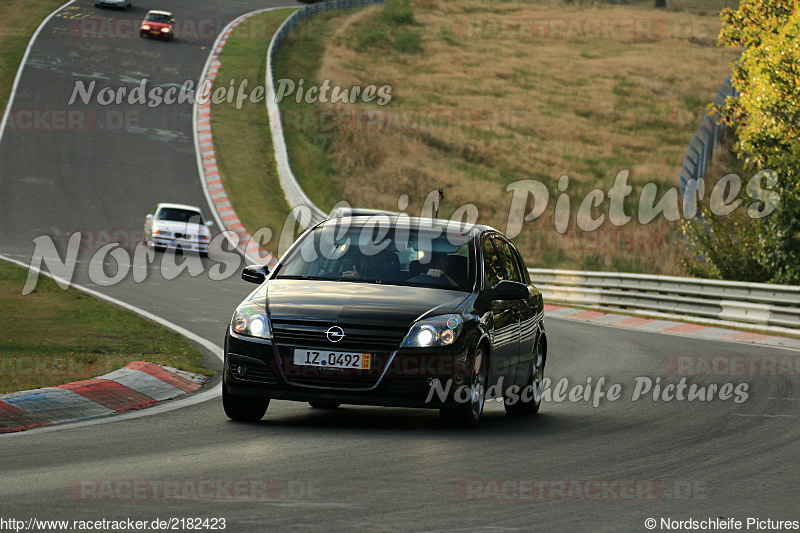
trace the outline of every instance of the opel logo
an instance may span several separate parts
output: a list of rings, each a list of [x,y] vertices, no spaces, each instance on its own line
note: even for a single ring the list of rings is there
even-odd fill
[[[326,331],[326,335],[329,341],[334,343],[342,340],[345,336],[344,332],[342,328],[337,326],[333,326]]]

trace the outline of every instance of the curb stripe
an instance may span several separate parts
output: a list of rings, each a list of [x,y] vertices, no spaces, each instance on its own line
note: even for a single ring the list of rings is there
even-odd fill
[[[194,114],[195,143],[197,155],[198,168],[206,198],[219,227],[225,231],[244,229],[232,208],[219,209],[225,204],[213,200],[223,195],[227,201],[227,195],[220,179],[214,179],[220,176],[216,163],[210,124],[211,104],[207,102],[202,104],[195,103]],[[258,14],[279,9],[286,9],[288,6],[255,10],[241,16],[231,22],[222,31],[213,45],[201,77],[201,82],[206,81],[212,82],[209,90],[213,91],[213,84],[222,65],[219,56],[237,25]],[[265,264],[265,257],[273,258],[271,253],[264,251],[260,246],[252,247],[244,245],[253,240],[249,233],[236,231],[241,235],[235,247],[248,261],[258,264]],[[213,162],[213,166],[209,166],[209,162]],[[270,266],[275,262],[271,259]],[[232,246],[234,241],[229,240]]]
[[[181,376],[165,370],[164,368],[152,363],[142,362],[135,362],[128,366],[145,373],[186,392],[193,392],[200,388],[200,385]]]
[[[21,431],[28,428],[43,426],[52,423],[18,408],[0,400],[0,433],[7,433]]]
[[[89,380],[81,381],[59,386],[58,388],[69,390],[78,394],[109,409],[119,412],[140,408],[156,403],[153,399],[129,388],[117,382],[105,379],[96,378]]]
[[[46,425],[101,417],[116,413],[138,409],[152,405],[160,401],[170,399],[198,390],[206,377],[186,373],[191,379],[153,363],[136,361],[123,368],[99,377],[57,386],[0,395],[0,433],[11,433]]]
[[[645,332],[691,337],[707,340],[752,344],[769,348],[781,348],[800,351],[800,339],[776,336],[771,336],[759,333],[720,328],[692,323],[673,322],[668,320],[646,318],[614,313],[609,313],[571,308],[557,305],[545,304],[544,309],[546,316],[551,319],[561,319],[581,321],[600,326],[620,327]]]
[[[27,391],[3,398],[4,401],[22,410],[34,413],[48,421],[75,420],[106,415],[114,412],[80,395],[70,391],[53,387],[48,387],[31,391]]]

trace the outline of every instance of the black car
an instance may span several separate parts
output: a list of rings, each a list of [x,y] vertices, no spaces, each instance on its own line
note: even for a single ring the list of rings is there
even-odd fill
[[[513,242],[489,226],[468,226],[438,220],[376,215],[328,219],[305,232],[270,272],[259,266],[245,267],[242,278],[260,284],[236,309],[226,335],[222,402],[228,418],[241,421],[261,420],[271,399],[309,402],[313,408],[335,408],[342,404],[438,408],[445,421],[472,426],[479,423],[487,396],[503,398],[508,413],[537,413],[547,352],[541,293],[532,285],[525,265]]]

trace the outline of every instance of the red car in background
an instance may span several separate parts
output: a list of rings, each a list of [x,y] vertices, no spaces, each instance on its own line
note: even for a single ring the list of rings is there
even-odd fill
[[[143,20],[140,29],[140,37],[154,37],[169,40],[173,39],[175,21],[171,13],[166,11],[150,10]]]

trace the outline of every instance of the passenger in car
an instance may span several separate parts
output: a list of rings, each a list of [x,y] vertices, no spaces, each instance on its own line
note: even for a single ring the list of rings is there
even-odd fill
[[[451,267],[450,260],[450,256],[444,252],[432,252],[429,263],[425,265],[420,261],[413,261],[410,266],[410,271],[416,271],[421,268],[421,273],[414,275],[407,280],[409,282],[429,283],[433,281],[444,286],[457,287],[458,284],[448,273]]]

